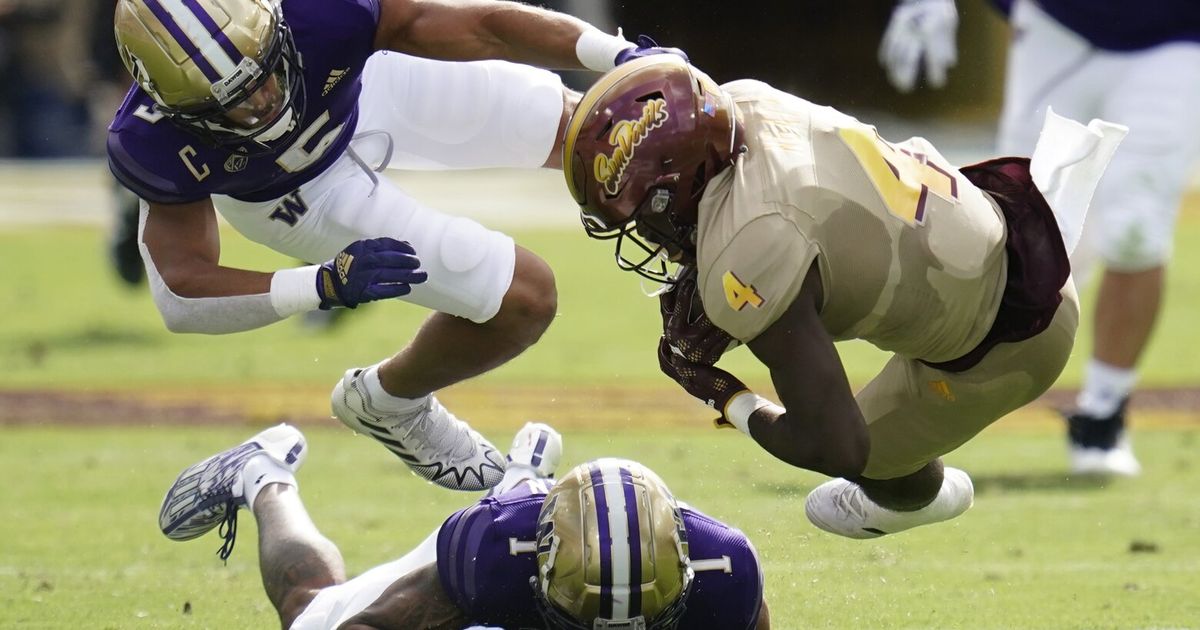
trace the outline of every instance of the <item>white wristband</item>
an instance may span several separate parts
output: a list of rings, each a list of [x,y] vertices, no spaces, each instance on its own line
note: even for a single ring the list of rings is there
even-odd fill
[[[271,305],[281,318],[318,309],[321,301],[316,288],[319,265],[312,265],[303,267],[279,270],[274,273],[271,280],[270,295]]]
[[[606,72],[615,68],[615,58],[621,52],[635,45],[624,39],[619,29],[617,36],[608,35],[597,29],[591,28],[583,31],[576,43],[576,53],[579,60],[584,67],[597,72]]]
[[[727,403],[725,411],[725,418],[739,430],[745,434],[750,435],[748,424],[751,415],[757,410],[773,404],[768,400],[747,390],[736,395]]]

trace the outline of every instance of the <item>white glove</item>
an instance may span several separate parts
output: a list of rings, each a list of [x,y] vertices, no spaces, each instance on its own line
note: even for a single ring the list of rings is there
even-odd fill
[[[947,70],[956,64],[957,56],[955,39],[958,22],[957,10],[953,0],[903,0],[894,9],[879,49],[879,61],[886,68],[890,82],[901,92],[910,92],[916,85],[920,63],[923,57],[925,78],[932,87],[939,88],[945,85]]]

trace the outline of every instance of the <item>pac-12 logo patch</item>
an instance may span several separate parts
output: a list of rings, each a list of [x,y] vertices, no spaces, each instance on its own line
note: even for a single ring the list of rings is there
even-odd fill
[[[246,155],[238,154],[233,154],[224,162],[224,171],[231,173],[241,172],[248,164],[248,158]]]
[[[748,305],[756,309],[760,308],[766,302],[757,291],[754,286],[743,282],[731,271],[727,271],[722,277],[723,288],[728,304],[736,311],[741,311]]]

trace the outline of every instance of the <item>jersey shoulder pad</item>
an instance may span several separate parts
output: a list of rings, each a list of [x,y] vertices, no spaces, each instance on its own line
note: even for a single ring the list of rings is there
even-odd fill
[[[784,313],[798,294],[808,269],[817,254],[817,247],[780,213],[770,213],[753,219],[726,235],[706,238],[701,245],[698,285],[706,313],[714,324],[739,340],[747,342],[758,336]]]
[[[208,176],[206,165],[196,166],[194,162],[188,162],[189,156],[195,156],[197,152],[190,137],[172,125],[135,86],[109,126],[106,145],[109,168],[120,183],[140,197],[152,202],[165,203],[185,203],[209,197],[209,192],[200,184]]]
[[[544,495],[507,493],[496,497],[489,497],[452,515],[439,529],[437,556],[438,572],[443,588],[463,612],[474,621],[508,626],[537,620],[532,589],[528,581],[536,574],[536,531],[537,517]]]

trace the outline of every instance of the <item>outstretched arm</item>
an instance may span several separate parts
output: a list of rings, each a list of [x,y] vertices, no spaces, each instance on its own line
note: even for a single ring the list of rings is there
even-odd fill
[[[793,465],[833,476],[856,478],[864,470],[869,450],[869,438],[865,421],[854,397],[833,340],[820,321],[819,307],[822,302],[822,287],[817,265],[810,268],[799,294],[783,316],[747,345],[769,369],[774,385],[784,407],[764,406],[751,413],[748,425],[750,435],[764,448],[780,459]]]
[[[583,67],[575,54],[575,44],[584,30],[595,30],[590,25],[572,16],[514,2],[483,0],[452,2],[445,0],[381,0],[381,16],[376,38],[376,48],[393,50],[418,56],[453,61],[499,59],[551,68],[577,69]]]
[[[242,331],[264,326],[298,313],[319,308],[354,307],[363,302],[402,296],[408,293],[411,286],[427,279],[410,245],[389,238],[354,241],[334,259],[323,264],[266,273],[220,266],[219,234],[215,212],[211,199],[179,204],[150,203],[141,238],[152,296],[169,330],[216,334]]]
[[[665,52],[683,55],[681,51],[659,47],[648,40],[635,44],[617,36],[605,34],[583,21],[565,14],[506,0],[380,0],[381,12],[374,47],[428,58],[452,61],[496,59],[554,69],[587,69],[605,71],[612,69],[618,62],[645,55]]]
[[[340,626],[338,630],[401,630],[417,628],[432,630],[462,628],[469,622],[442,588],[438,575],[436,563],[431,563],[407,574],[388,587],[375,602]]]

